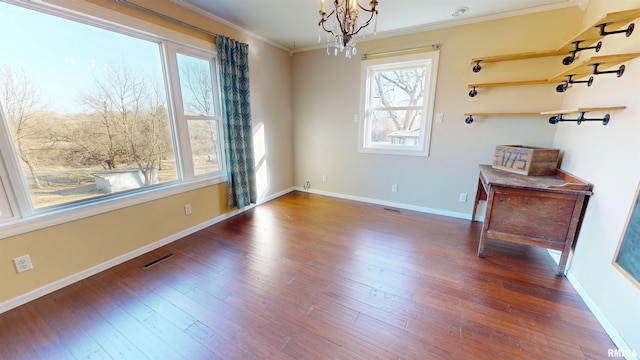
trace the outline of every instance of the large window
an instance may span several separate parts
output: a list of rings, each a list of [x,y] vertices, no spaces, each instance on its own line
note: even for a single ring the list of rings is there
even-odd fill
[[[363,122],[361,122],[359,151],[365,152],[406,155],[428,156],[428,152],[434,100],[439,51],[362,61],[363,98],[362,103]]]
[[[0,131],[8,141],[0,143],[0,148],[7,172],[0,171],[0,218],[26,218],[35,214],[135,195],[150,189],[161,189],[170,185],[223,176],[219,140],[220,115],[214,52],[181,45],[106,23],[93,24],[85,18],[82,23],[0,1],[0,41],[2,48],[0,64]],[[15,204],[10,204],[7,194],[16,199]]]

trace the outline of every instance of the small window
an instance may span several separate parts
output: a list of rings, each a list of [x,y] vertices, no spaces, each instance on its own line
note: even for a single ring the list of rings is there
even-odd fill
[[[428,156],[429,144],[434,101],[439,50],[425,53],[362,61],[363,100],[362,98],[363,114],[360,130],[359,151],[364,152],[420,156]]]
[[[179,77],[180,91],[182,99],[182,110],[178,116],[180,120],[186,122],[189,139],[186,149],[190,154],[191,163],[187,168],[192,171],[187,171],[189,175],[198,176],[215,172],[221,169],[220,154],[218,138],[220,122],[216,97],[215,62],[212,54],[206,59],[177,52],[177,65]],[[206,56],[203,52],[202,56]]]

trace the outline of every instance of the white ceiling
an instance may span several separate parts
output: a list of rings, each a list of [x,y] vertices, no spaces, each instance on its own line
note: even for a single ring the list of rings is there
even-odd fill
[[[303,50],[324,46],[326,39],[324,31],[319,31],[318,23],[320,19],[320,0],[171,0],[176,3],[248,32],[290,51]],[[585,6],[588,0],[378,0],[377,38],[414,32],[441,27],[456,25],[549,10],[576,5]],[[453,17],[449,15],[451,11],[461,7],[467,7],[468,11],[460,17]],[[373,38],[372,25],[364,30],[366,38]],[[332,0],[325,0],[327,13],[332,6]],[[368,0],[360,0],[360,3],[368,7]],[[319,33],[322,37],[322,44],[318,44]],[[541,24],[541,26],[556,26],[557,24]]]

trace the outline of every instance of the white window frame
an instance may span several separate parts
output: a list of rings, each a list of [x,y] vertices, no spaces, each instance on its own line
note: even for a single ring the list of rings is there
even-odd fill
[[[216,173],[224,172],[226,168],[225,158],[222,145],[223,137],[221,102],[220,96],[221,90],[218,76],[218,72],[215,52],[205,50],[174,43],[167,43],[166,46],[168,53],[167,59],[168,63],[167,70],[168,74],[171,79],[170,84],[173,97],[172,105],[174,110],[175,117],[178,130],[178,144],[182,155],[180,156],[182,163],[181,169],[186,180],[190,180],[202,178],[211,177],[211,173],[195,175],[193,169],[193,165],[188,126],[188,121],[193,120],[215,120],[218,136],[217,147],[219,158],[220,169]],[[210,116],[201,115],[197,116],[185,114],[184,105],[181,92],[177,59],[177,54],[181,54],[201,59],[209,62],[211,66],[212,84],[214,88],[214,115]]]
[[[3,179],[8,179],[8,173],[6,170],[1,156],[0,158],[0,224],[3,222],[7,222],[17,218],[14,213],[15,201],[13,202],[13,206],[7,193],[6,189],[10,187],[6,186]]]
[[[187,50],[209,58],[215,58],[215,48],[212,43],[192,37],[112,11],[107,10],[100,6],[86,3],[76,5],[75,9],[68,9],[46,3],[16,0],[1,0],[11,5],[19,6],[53,16],[60,17],[160,44],[164,69],[164,81],[167,93],[167,106],[178,173],[178,180],[135,190],[35,210],[31,204],[28,187],[21,173],[18,159],[12,144],[8,123],[0,110],[0,208],[3,212],[0,216],[0,239],[108,212],[186,192],[227,181],[222,132],[219,124],[219,136],[218,143],[220,159],[220,171],[195,176],[185,174],[183,161],[190,156],[188,132],[184,143],[184,131],[179,124],[180,120],[176,112],[176,105],[181,103],[180,93],[176,91],[170,73],[178,70],[170,64],[177,48],[187,55]],[[215,88],[218,92],[215,99],[216,113],[218,117],[221,112],[220,87],[216,72],[212,72]]]
[[[367,60],[363,60],[361,64],[361,104],[359,134],[358,151],[365,153],[401,155],[429,157],[429,152],[435,100],[439,54],[439,50],[426,52]],[[428,71],[425,77],[426,81],[424,103],[422,107],[422,115],[419,134],[419,142],[417,146],[413,146],[386,144],[376,144],[370,142],[370,133],[372,117],[371,100],[373,85],[371,80],[374,73],[381,71],[420,66],[427,66]],[[397,110],[402,110],[405,108],[393,108]]]

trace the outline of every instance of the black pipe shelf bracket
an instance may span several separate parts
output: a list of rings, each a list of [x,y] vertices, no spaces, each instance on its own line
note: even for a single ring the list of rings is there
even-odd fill
[[[589,121],[602,121],[603,125],[604,126],[608,124],[610,120],[610,114],[605,114],[603,118],[585,118],[585,111],[579,113],[578,119],[568,119],[564,118],[564,114],[558,114],[549,118],[549,124],[556,124],[559,122],[576,122],[579,126],[582,122]]]
[[[540,113],[543,115],[554,115],[549,118],[549,123],[554,125],[560,122],[575,122],[579,125],[585,122],[591,121],[602,122],[603,126],[608,125],[611,119],[611,117],[608,111],[623,110],[627,107],[625,106],[617,106],[615,107],[585,108],[580,108],[564,110],[549,111]],[[586,117],[585,114],[592,111],[596,111],[607,112],[603,117],[589,118]],[[577,113],[579,117],[575,118],[566,118],[565,115],[573,113]]]
[[[578,40],[573,42],[574,48],[570,51],[571,55],[565,57],[562,61],[563,65],[569,65],[573,63],[576,58],[578,53],[582,51],[591,49],[595,49],[595,52],[599,52],[601,49],[602,45],[602,41],[598,41],[596,45],[594,46],[580,47],[580,44],[584,42],[584,40]]]
[[[475,64],[472,69],[473,72],[476,73],[480,72],[482,68],[480,64],[480,62],[483,60],[475,60]]]
[[[589,65],[593,67],[592,73],[593,75],[608,74],[615,73],[618,78],[622,76],[624,74],[625,70],[625,65],[620,65],[620,67],[616,70],[614,70],[602,71],[598,69],[601,64],[602,66],[602,63],[595,63]]]
[[[468,115],[465,119],[465,123],[468,124],[472,124],[474,120],[473,117],[473,115]]]
[[[576,74],[569,74],[565,76],[567,77],[567,78],[564,83],[559,85],[556,87],[556,91],[561,93],[566,91],[572,84],[582,83],[586,83],[589,88],[592,84],[595,77],[591,76],[586,80],[574,80],[572,76],[576,76]]]
[[[633,33],[635,27],[634,23],[630,23],[626,29],[623,29],[615,31],[606,31],[606,27],[612,24],[614,22],[605,22],[607,23],[602,23],[597,25],[596,28],[599,28],[599,35],[603,37],[609,35],[621,33],[625,33],[625,36],[628,37]]]

